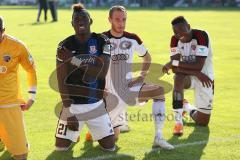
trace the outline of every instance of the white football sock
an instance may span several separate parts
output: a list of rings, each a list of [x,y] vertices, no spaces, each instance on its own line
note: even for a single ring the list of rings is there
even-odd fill
[[[165,100],[154,100],[152,106],[152,112],[154,120],[155,130],[155,136],[159,138],[163,138],[163,132],[162,134],[163,130],[165,117]]]
[[[197,110],[196,107],[195,107],[189,103],[188,102],[183,104],[184,111],[185,111],[189,114],[190,114],[192,110]]]
[[[181,109],[174,109],[175,125],[176,124],[183,124],[182,117],[183,111],[182,107]]]

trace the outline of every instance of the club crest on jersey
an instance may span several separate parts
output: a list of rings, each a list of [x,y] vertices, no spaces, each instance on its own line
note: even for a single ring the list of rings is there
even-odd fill
[[[191,45],[191,48],[194,52],[196,49],[196,45]]]
[[[0,73],[6,73],[7,71],[7,67],[5,66],[0,66]]]
[[[130,49],[132,45],[132,42],[128,41],[124,41],[120,43],[120,49],[125,50]]]
[[[95,54],[97,51],[95,44],[94,46],[90,46],[90,50],[88,51],[92,54]]]
[[[7,54],[5,55],[3,55],[3,61],[8,62],[11,60],[11,56]]]

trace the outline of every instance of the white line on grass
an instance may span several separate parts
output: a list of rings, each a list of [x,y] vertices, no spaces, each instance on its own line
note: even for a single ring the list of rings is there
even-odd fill
[[[223,137],[213,138],[209,138],[209,140],[196,141],[196,142],[187,143],[177,144],[173,146],[176,148],[181,148],[190,146],[201,145],[206,144],[210,142],[228,142],[238,140],[240,139],[240,135],[236,135],[234,136],[225,138]],[[161,148],[153,148],[155,149],[151,149],[150,151],[148,150],[147,152],[149,153],[158,151]]]
[[[186,143],[174,145],[175,148],[180,148],[190,146],[196,145],[207,144],[209,142],[225,142],[234,141],[238,139],[240,139],[240,135],[236,135],[232,137],[223,138],[225,137],[211,138],[209,138],[209,140],[198,141],[189,143]]]
[[[121,158],[134,157],[133,155],[125,154],[115,154],[117,155],[112,155],[100,156],[89,158],[80,158],[77,160],[107,160],[110,159],[108,160],[112,159]]]
[[[177,144],[173,146],[176,148],[181,148],[190,146],[201,145],[206,144],[210,142],[228,142],[238,140],[240,139],[240,135],[235,135],[235,136],[224,138],[225,137],[209,138],[209,140],[196,141],[196,142],[187,143]],[[133,155],[127,154],[117,154],[115,155],[111,155],[101,156],[89,158],[80,158],[77,160],[105,160],[119,158],[134,157]],[[154,152],[159,151],[160,148],[147,149],[145,148],[138,150],[139,153],[139,151],[143,152],[150,153]]]

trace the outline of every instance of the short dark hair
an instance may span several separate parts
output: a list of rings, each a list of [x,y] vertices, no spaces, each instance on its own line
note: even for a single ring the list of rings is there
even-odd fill
[[[126,8],[124,6],[116,5],[117,6],[112,6],[109,11],[109,17],[112,17],[114,11],[121,11],[126,13]]]
[[[74,4],[73,3],[72,8],[74,12],[79,12],[84,9],[85,9],[84,5],[81,3],[76,3],[78,4]]]
[[[5,28],[4,23],[3,17],[0,16],[0,30],[1,30]]]
[[[174,25],[181,23],[183,23],[188,24],[187,20],[182,16],[177,16],[179,17],[175,17],[172,21],[171,24]]]
[[[78,4],[73,4],[72,6],[73,12],[74,13],[72,14],[77,13],[85,12],[88,16],[90,19],[90,15],[87,10],[82,3],[76,3]],[[72,16],[73,19],[73,15]]]

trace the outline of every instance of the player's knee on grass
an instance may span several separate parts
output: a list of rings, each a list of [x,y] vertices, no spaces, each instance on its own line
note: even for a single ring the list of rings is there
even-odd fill
[[[71,140],[58,138],[56,136],[55,150],[58,151],[65,151],[69,150],[69,149],[71,146],[73,142]]]
[[[192,117],[196,124],[200,126],[207,126],[209,123],[211,115],[210,114],[206,114],[198,111],[194,111],[197,113],[193,113]]]
[[[109,135],[111,136],[108,136],[100,140],[98,140],[99,144],[102,148],[103,150],[110,151],[114,151],[115,149],[115,136],[113,135]]]
[[[17,155],[13,155],[13,159],[16,160],[27,160],[28,154],[26,153],[27,154]]]

